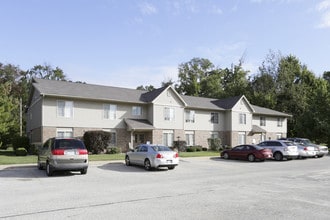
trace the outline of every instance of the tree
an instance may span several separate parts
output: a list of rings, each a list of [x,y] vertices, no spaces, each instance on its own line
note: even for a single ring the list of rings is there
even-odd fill
[[[201,82],[208,76],[210,72],[214,70],[214,66],[208,59],[198,58],[194,58],[188,62],[180,64],[178,70],[179,70],[178,77],[179,83],[180,84],[176,85],[176,90],[181,94],[193,96],[199,96],[202,94],[201,89]]]
[[[151,85],[147,86],[139,85],[141,86],[139,86],[135,89],[139,90],[148,91],[149,92],[154,90],[155,88],[155,87]]]
[[[54,80],[58,80],[67,81],[66,76],[63,71],[58,67],[57,66],[54,70],[49,64],[45,64],[43,65],[37,65],[35,66],[31,69],[27,71],[26,76],[25,78],[30,79],[33,77],[44,79]]]

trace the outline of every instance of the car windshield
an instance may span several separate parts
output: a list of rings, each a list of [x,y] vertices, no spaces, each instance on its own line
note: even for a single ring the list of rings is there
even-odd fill
[[[289,141],[282,142],[286,145],[289,146],[295,146],[295,144],[294,143]]]
[[[152,146],[152,149],[155,151],[171,151],[171,149],[169,147],[165,146]]]
[[[55,141],[55,149],[85,149],[85,148],[82,141],[77,140],[73,139],[62,139],[64,140],[59,140]]]
[[[255,146],[256,150],[261,150],[265,148],[255,145],[254,148]]]
[[[308,139],[302,139],[301,141],[305,144],[312,144],[310,140]]]

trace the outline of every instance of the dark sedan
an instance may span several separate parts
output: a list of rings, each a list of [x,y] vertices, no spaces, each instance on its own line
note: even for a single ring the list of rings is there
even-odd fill
[[[256,160],[264,161],[266,159],[270,159],[273,157],[272,152],[270,149],[268,149],[254,145],[240,145],[231,149],[223,150],[220,155],[222,158],[227,159],[238,159],[247,160],[251,162],[255,161]]]

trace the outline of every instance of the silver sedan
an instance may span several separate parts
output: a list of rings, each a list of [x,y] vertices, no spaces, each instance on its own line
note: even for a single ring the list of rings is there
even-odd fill
[[[150,170],[154,168],[166,167],[171,170],[175,168],[179,163],[179,156],[177,152],[173,151],[168,147],[167,146],[155,145],[142,144],[137,147],[132,151],[127,152],[125,156],[125,162],[127,166],[129,166],[133,164],[138,165],[144,166],[145,170]]]

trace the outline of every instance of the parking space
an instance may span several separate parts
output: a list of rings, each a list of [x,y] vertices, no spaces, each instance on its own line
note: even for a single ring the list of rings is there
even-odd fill
[[[179,166],[173,170],[164,169],[155,171],[146,171],[141,167],[132,166],[128,167],[124,165],[124,161],[106,162],[92,162],[86,175],[74,172],[57,173],[52,177],[47,177],[46,173],[37,169],[35,165],[13,166],[0,166],[0,218],[17,219],[44,219],[48,217],[63,219],[197,219],[253,219],[257,218],[278,219],[282,218],[289,219],[327,219],[330,214],[330,156],[324,158],[286,161],[279,162],[275,161],[257,162],[253,163],[245,161],[225,160],[218,157],[192,158],[181,158]]]

